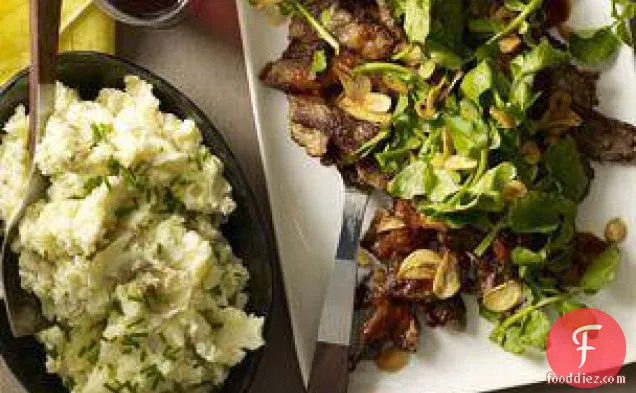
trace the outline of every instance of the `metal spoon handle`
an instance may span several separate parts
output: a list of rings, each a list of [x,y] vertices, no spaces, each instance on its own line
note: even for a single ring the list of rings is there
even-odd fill
[[[57,58],[59,43],[59,30],[61,14],[61,6],[62,0],[30,0],[31,67],[29,77],[30,126],[27,146],[31,160],[34,154],[36,145],[48,118],[52,112],[54,107]]]

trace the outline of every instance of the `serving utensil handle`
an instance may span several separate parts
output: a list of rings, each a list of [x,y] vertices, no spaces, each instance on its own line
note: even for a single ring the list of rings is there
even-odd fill
[[[355,290],[357,281],[357,252],[361,226],[369,195],[350,186],[346,186],[345,203],[343,214],[343,219],[335,264],[330,276],[321,316],[316,347],[308,387],[308,393],[345,393],[347,389],[349,367],[348,362],[349,348],[353,315]]]
[[[32,158],[40,135],[53,109],[54,105],[57,59],[59,44],[59,34],[62,0],[29,0],[30,20],[31,66],[29,76],[30,130],[27,145],[30,157]]]
[[[349,346],[322,342],[319,341],[316,346],[313,360],[312,371],[308,388],[308,393],[343,393],[347,392],[349,367],[348,363],[349,351]]]
[[[37,170],[34,160],[35,152],[39,137],[54,107],[57,57],[62,0],[29,0],[30,20],[31,66],[29,76],[29,117],[30,121],[27,142],[30,169],[26,192],[20,203],[5,224],[5,232],[0,257],[0,278],[4,292],[6,311],[12,333],[16,338],[31,335],[50,323],[42,315],[40,302],[33,294],[25,291],[21,286],[18,264],[16,260],[8,261],[9,248],[14,237],[18,235],[18,225],[25,212],[28,205],[39,198],[43,192],[43,183],[41,175]]]

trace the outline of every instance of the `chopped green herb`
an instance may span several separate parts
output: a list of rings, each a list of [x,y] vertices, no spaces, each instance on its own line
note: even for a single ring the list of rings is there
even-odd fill
[[[107,135],[111,132],[112,128],[110,125],[104,124],[93,124],[95,123],[91,124],[91,128],[93,133],[93,138],[95,142],[95,144],[99,143],[107,139]]]
[[[324,50],[316,50],[313,55],[312,60],[311,69],[312,73],[317,74],[324,72],[327,68],[328,64],[327,57]]]

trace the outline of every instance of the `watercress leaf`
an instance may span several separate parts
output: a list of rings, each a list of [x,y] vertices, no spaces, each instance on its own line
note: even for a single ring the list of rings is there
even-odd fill
[[[462,53],[464,49],[464,42],[463,37],[466,24],[466,4],[465,0],[447,0],[441,1],[437,0],[432,2],[432,14],[430,39],[433,39],[438,42],[442,42],[455,53]]]
[[[521,80],[514,83],[510,92],[510,102],[517,107],[523,112],[527,111],[536,101],[539,97],[541,92],[533,93],[529,82]]]
[[[598,256],[594,260],[586,270],[581,280],[580,285],[583,290],[588,293],[595,293],[614,281],[621,257],[619,249],[615,245],[611,245]]]
[[[457,192],[460,188],[458,184],[460,179],[458,174],[451,171],[440,169],[435,169],[434,172],[435,178],[435,182],[428,196],[432,202],[441,202],[451,195]]]
[[[511,207],[508,217],[510,226],[513,231],[520,233],[549,233],[553,232],[559,228],[561,223],[565,219],[573,219],[576,213],[576,204],[560,195],[544,193],[536,191],[531,191],[524,197],[519,199]]]
[[[520,0],[504,0],[504,5],[507,9],[512,11],[519,12],[523,11],[526,6],[526,4]]]
[[[528,285],[524,284],[522,287],[522,291],[523,301],[524,307],[527,306],[531,305],[535,303],[535,298],[536,298],[534,290]]]
[[[392,9],[393,16],[397,19],[399,19],[404,15],[406,3],[406,0],[390,0],[388,1]]]
[[[474,123],[475,122],[482,119],[482,114],[476,104],[471,101],[467,99],[462,99],[459,104],[459,113],[461,117]]]
[[[501,22],[493,20],[489,18],[477,18],[469,20],[468,24],[468,28],[470,32],[477,33],[496,33],[503,29],[504,25]]]
[[[523,247],[517,247],[512,251],[511,256],[512,262],[517,265],[522,265],[529,266],[538,265],[544,262],[547,256],[545,250],[541,250],[537,252],[531,250]]]
[[[559,251],[570,247],[573,238],[575,233],[574,220],[564,220],[558,232],[551,241],[549,245],[549,252]]]
[[[434,63],[451,70],[459,70],[462,65],[462,61],[460,56],[455,53],[448,47],[432,39],[429,39],[426,44],[426,49],[429,54],[431,59]]]
[[[502,191],[505,185],[516,177],[516,168],[511,162],[504,162],[488,170],[483,175],[469,190],[470,193],[477,194],[496,192],[498,193]]]
[[[503,200],[502,193],[503,188],[508,182],[516,177],[516,168],[510,162],[504,162],[484,173],[481,177],[475,184],[468,188],[467,193],[473,197],[473,201],[465,207],[492,212],[501,212],[505,207],[505,201]]]
[[[623,22],[619,22],[616,28],[616,34],[619,39],[624,43],[629,46],[634,46],[634,43],[632,34],[629,28],[627,23]]]
[[[326,54],[324,50],[316,50],[313,54],[311,68],[312,73],[317,74],[324,72],[327,68],[328,64],[327,63],[327,58]]]
[[[488,135],[490,142],[489,149],[494,150],[498,149],[500,147],[501,143],[501,137],[499,129],[495,126],[490,126],[488,129]]]
[[[551,252],[550,256],[545,265],[549,271],[559,274],[564,273],[572,266],[572,262],[574,254],[574,248],[572,244],[567,248],[562,249],[557,252]]]
[[[547,337],[551,326],[550,320],[545,312],[541,310],[532,310],[527,316],[523,328],[523,332],[519,341],[524,345],[532,347],[541,350],[545,350]]]
[[[480,316],[491,322],[498,322],[502,317],[503,313],[499,312],[496,312],[488,309],[480,303],[479,306],[479,312]]]
[[[573,57],[587,65],[595,66],[606,62],[615,56],[620,46],[620,40],[612,31],[610,25],[591,32],[573,32],[569,38],[569,51]]]
[[[481,95],[490,89],[493,84],[493,78],[491,68],[486,61],[482,61],[477,66],[467,73],[462,82],[460,88],[463,94],[477,103]]]
[[[404,4],[404,28],[409,41],[424,44],[430,31],[431,15],[431,0],[406,0]]]
[[[619,19],[628,20],[634,18],[636,18],[636,3],[632,0],[626,0],[622,2],[622,11],[620,15]]]
[[[393,114],[394,117],[406,113],[404,112],[408,109],[409,103],[408,95],[400,95],[398,98]]]
[[[505,73],[500,70],[496,69],[493,72],[493,86],[497,94],[501,97],[508,97],[512,86],[512,83],[506,75]]]
[[[444,116],[444,123],[447,127],[452,137],[455,150],[460,154],[466,156],[470,156],[478,150],[482,149],[488,145],[488,137],[487,130],[481,130],[474,127],[473,123],[459,116]]]
[[[574,201],[580,202],[587,195],[589,188],[591,179],[589,175],[591,169],[588,163],[583,159],[578,150],[576,143],[572,137],[568,136],[550,146],[544,156],[546,166],[551,176],[553,176],[560,185],[565,196]]]
[[[521,340],[522,332],[522,325],[514,325],[504,329],[501,325],[497,325],[490,335],[490,339],[502,347],[505,351],[520,355],[525,352],[525,346]]]
[[[555,48],[549,43],[547,39],[542,39],[540,43],[525,54],[518,55],[511,62],[511,70],[515,79],[518,79],[528,75],[535,74],[540,71],[554,66],[568,62],[569,56],[567,52]]]
[[[555,306],[556,310],[560,316],[564,315],[568,312],[581,308],[585,308],[588,307],[584,304],[575,300],[571,299],[564,299],[563,301],[555,303]]]
[[[435,185],[434,173],[431,166],[427,163],[421,160],[417,160],[407,166],[392,179],[388,184],[387,191],[393,196],[405,199],[411,199],[415,196],[428,194]]]

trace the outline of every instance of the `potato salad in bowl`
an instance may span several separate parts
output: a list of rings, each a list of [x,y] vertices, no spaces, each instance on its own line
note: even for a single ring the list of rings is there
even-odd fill
[[[47,350],[46,370],[59,375],[68,389],[74,393],[149,392],[206,392],[223,383],[232,367],[242,361],[247,352],[263,346],[263,318],[246,313],[248,273],[219,228],[236,206],[230,184],[223,177],[223,162],[202,145],[202,136],[195,122],[162,112],[150,84],[137,77],[127,76],[124,90],[103,88],[94,101],[82,101],[77,92],[58,83],[55,108],[37,148],[35,160],[38,170],[50,180],[46,196],[28,208],[12,250],[18,255],[22,286],[40,299],[44,314],[53,324],[36,336]],[[28,117],[24,107],[19,107],[4,127],[0,149],[0,215],[5,220],[17,205],[26,186],[28,159],[26,148]]]

